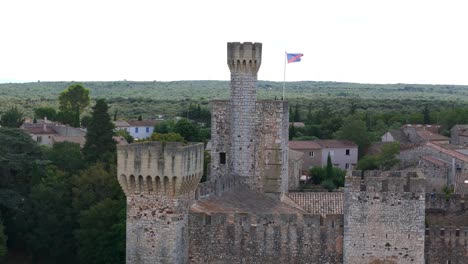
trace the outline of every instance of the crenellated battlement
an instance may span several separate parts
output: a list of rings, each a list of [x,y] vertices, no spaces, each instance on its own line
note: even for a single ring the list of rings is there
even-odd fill
[[[118,146],[117,152],[118,158],[118,180],[126,195],[140,194],[155,195],[161,195],[174,197],[195,191],[203,173],[203,144],[194,144],[184,145],[180,143],[171,142],[167,143],[155,142],[146,142],[144,143],[133,144],[122,146]]]
[[[407,192],[412,193],[418,193],[420,194],[425,192],[425,181],[424,177],[420,172],[392,171],[383,171],[374,170],[370,171],[366,171],[363,173],[360,171],[349,171],[346,177],[346,188],[352,192],[362,192],[403,193]]]
[[[208,214],[191,212],[189,217],[190,241],[190,263],[329,263],[342,263],[343,223],[343,215],[330,215],[324,216],[308,214],[265,214],[243,213],[216,213]],[[209,254],[207,254],[207,248],[209,248]]]
[[[231,73],[247,73],[256,74],[260,67],[261,63],[262,47],[262,43],[243,42],[245,43],[235,42],[231,42],[227,44],[227,62]]]
[[[213,213],[209,214],[204,212],[190,212],[190,225],[199,226],[211,226],[225,225],[248,226],[278,226],[282,227],[289,226],[300,226],[316,228],[334,229],[343,228],[344,223],[342,214],[334,215],[301,214],[262,214],[240,213]]]
[[[468,202],[464,196],[457,194],[453,194],[449,196],[445,194],[441,193],[426,193],[426,210],[442,210],[448,212],[464,212],[468,213],[468,207],[467,202]]]

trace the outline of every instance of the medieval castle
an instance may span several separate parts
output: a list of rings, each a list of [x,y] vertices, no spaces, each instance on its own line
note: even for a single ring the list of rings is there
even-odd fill
[[[424,176],[418,172],[348,171],[344,192],[324,193],[288,193],[291,158],[288,153],[288,102],[281,100],[256,100],[257,73],[261,65],[262,43],[235,43],[227,45],[227,61],[231,74],[231,96],[229,100],[212,101],[212,129],[211,172],[207,181],[199,184],[203,171],[204,144],[192,144],[149,142],[118,147],[118,180],[127,197],[127,217],[126,260],[128,264],[153,263],[372,263],[468,263],[468,212],[462,195],[447,197],[442,194],[426,193]]]

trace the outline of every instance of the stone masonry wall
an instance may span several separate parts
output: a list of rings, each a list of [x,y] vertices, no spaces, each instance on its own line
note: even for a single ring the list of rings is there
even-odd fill
[[[212,111],[211,132],[212,151],[211,149],[211,179],[215,180],[229,175],[229,169],[232,168],[234,159],[230,154],[231,144],[230,137],[231,133],[230,112],[230,102],[227,100],[215,100],[211,102]],[[223,165],[220,161],[221,152],[225,155],[225,161]]]
[[[146,142],[117,147],[118,164],[117,169],[119,183],[127,197],[126,248],[126,264],[166,263],[188,263],[188,211],[194,199],[194,194],[203,172],[203,156],[204,144],[183,145],[179,143]]]
[[[342,263],[343,215],[329,215],[325,218],[318,215],[299,215],[293,214],[275,215],[245,214],[241,213],[231,214],[218,213],[210,215],[202,213],[190,213],[189,227],[190,245],[189,253],[190,257],[190,263],[263,263],[267,264],[284,263]]]
[[[426,263],[435,264],[444,264],[448,263],[453,264],[462,264],[467,263],[468,251],[468,226],[450,226],[448,227],[432,226],[430,228],[426,228],[425,243],[425,247]]]
[[[283,193],[288,191],[288,138],[289,134],[288,123],[289,117],[288,102],[284,101],[267,100],[257,102],[256,107],[258,110],[256,116],[257,120],[257,124],[255,141],[257,146],[257,158],[255,166],[255,173],[260,191],[271,193]]]
[[[377,171],[367,171],[363,179],[360,176],[360,171],[355,171],[353,175],[347,175],[345,188],[344,215],[344,263],[350,264],[371,263],[424,263],[424,233],[425,203],[424,180],[415,173],[403,174],[399,172],[384,173]]]

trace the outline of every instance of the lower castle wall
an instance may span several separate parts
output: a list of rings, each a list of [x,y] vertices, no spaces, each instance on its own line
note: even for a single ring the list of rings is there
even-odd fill
[[[435,264],[444,264],[448,263],[455,264],[462,264],[467,263],[468,251],[468,226],[462,227],[457,227],[451,226],[447,227],[439,226],[434,226],[426,229],[425,238],[425,251],[426,263]]]
[[[189,228],[189,263],[196,263],[308,263],[342,263],[343,215],[329,215],[325,218],[318,215],[311,215],[307,214],[301,215],[292,214],[276,215],[244,214],[240,213],[232,214],[217,213],[210,215],[202,213],[190,213]]]
[[[188,257],[188,209],[190,205],[190,199],[174,199],[162,196],[157,196],[129,195],[127,198],[126,241],[126,263],[137,264],[155,263],[168,264],[182,264],[187,263]]]

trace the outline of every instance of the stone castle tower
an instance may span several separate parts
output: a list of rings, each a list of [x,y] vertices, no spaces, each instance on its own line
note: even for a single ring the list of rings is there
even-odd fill
[[[117,152],[118,156],[118,180],[127,198],[126,243],[126,263],[136,264],[141,263],[188,263],[188,219],[189,209],[194,199],[194,193],[203,173],[203,144],[195,144],[184,146],[180,143],[150,142],[123,146],[118,146]]]
[[[227,62],[231,75],[231,95],[229,100],[216,100],[212,102],[212,165],[211,169],[213,178],[221,180],[228,177],[237,178],[247,188],[265,193],[283,193],[287,191],[288,181],[287,173],[288,159],[288,123],[289,115],[287,102],[274,100],[257,100],[256,96],[257,82],[257,74],[261,64],[262,43],[241,42],[227,43]]]
[[[394,171],[390,172],[372,171],[366,171],[361,177],[361,171],[355,171],[347,175],[344,196],[344,234],[343,263],[424,263],[425,213],[425,178],[419,173]]]

